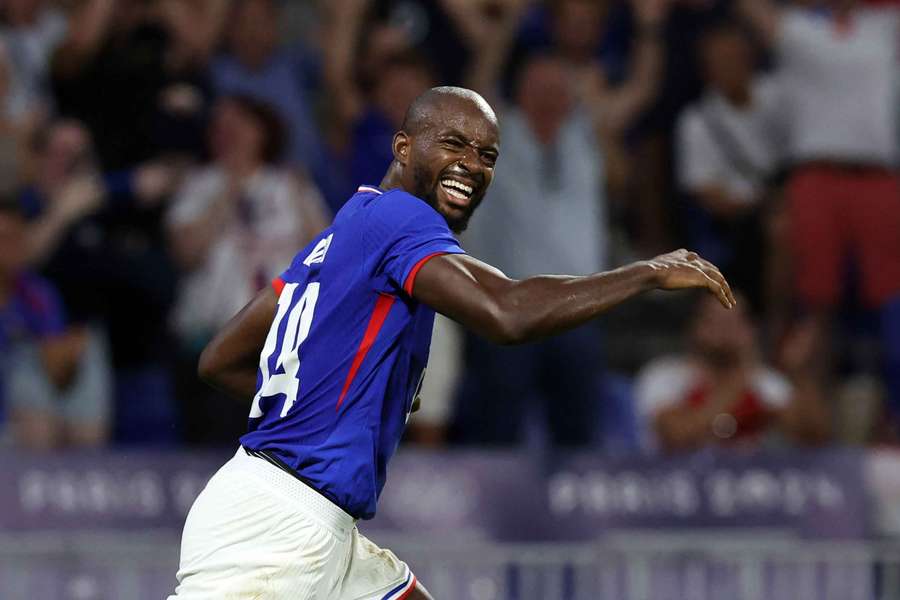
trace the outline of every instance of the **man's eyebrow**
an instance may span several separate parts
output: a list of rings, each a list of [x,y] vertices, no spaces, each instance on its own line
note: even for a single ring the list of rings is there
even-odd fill
[[[460,131],[455,129],[450,129],[439,132],[438,137],[444,138],[453,137],[458,139],[468,145],[472,143],[473,141]],[[495,143],[490,145],[478,146],[478,150],[490,150],[494,152],[498,152],[499,144]]]

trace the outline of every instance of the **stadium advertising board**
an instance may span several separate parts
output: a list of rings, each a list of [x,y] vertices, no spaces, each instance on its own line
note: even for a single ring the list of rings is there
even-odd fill
[[[701,528],[775,528],[807,537],[843,538],[864,536],[867,532],[868,500],[863,474],[864,454],[844,451],[782,455],[703,453],[677,458],[606,458],[587,453],[543,460],[517,453],[430,453],[402,452],[394,461],[376,519],[364,525],[365,531],[420,534],[439,533],[462,539],[509,541],[555,540],[585,541],[619,529]],[[179,529],[195,496],[228,454],[201,454],[120,452],[77,454],[51,457],[7,454],[0,461],[0,529],[9,532],[98,529]]]

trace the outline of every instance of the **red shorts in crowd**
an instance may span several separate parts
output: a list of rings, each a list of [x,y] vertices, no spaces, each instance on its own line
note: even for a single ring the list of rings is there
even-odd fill
[[[848,260],[853,259],[860,277],[860,287],[865,303],[871,307],[879,306],[892,297],[900,294],[900,178],[894,173],[881,169],[816,165],[799,168],[793,175],[787,189],[791,225],[790,240],[794,263],[796,288],[802,302],[814,308],[830,308],[837,304],[844,289],[843,281],[847,272]]]

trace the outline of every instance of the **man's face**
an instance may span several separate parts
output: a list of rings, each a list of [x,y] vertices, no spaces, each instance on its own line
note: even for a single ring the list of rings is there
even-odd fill
[[[564,63],[556,58],[540,57],[530,61],[523,69],[518,82],[516,97],[517,104],[528,120],[530,126],[540,142],[546,144],[552,142],[572,111],[573,102],[569,74]]]
[[[228,162],[231,157],[252,155],[258,160],[262,159],[264,140],[264,133],[258,121],[235,101],[224,99],[215,108],[209,132],[209,143],[211,153],[216,160]]]
[[[600,39],[607,7],[606,2],[595,0],[562,0],[557,2],[554,16],[553,27],[555,41],[561,52],[569,58],[586,59],[593,53]]]
[[[230,32],[229,39],[230,48],[240,61],[250,68],[257,68],[263,65],[275,50],[277,45],[278,15],[277,8],[271,0],[243,0],[236,8]]]
[[[738,91],[745,89],[751,82],[753,74],[754,59],[752,47],[745,37],[739,31],[721,31],[711,35],[703,42],[703,61],[707,80],[714,86],[725,92]]]
[[[40,154],[40,165],[43,178],[54,184],[58,184],[66,180],[69,176],[93,169],[93,160],[90,136],[82,125],[73,121],[66,121],[54,125],[48,135],[45,147]]]
[[[444,103],[444,110],[434,112],[435,117],[430,125],[422,128],[416,135],[409,137],[409,172],[411,180],[404,182],[407,190],[426,201],[444,216],[451,230],[459,234],[466,229],[469,219],[482,200],[492,180],[494,168],[499,154],[499,134],[495,120],[487,116],[474,102],[458,99],[451,99]]]
[[[691,335],[691,343],[696,354],[710,366],[719,369],[726,369],[737,366],[754,354],[756,342],[753,323],[745,308],[746,302],[740,301],[733,310],[724,309],[714,297],[710,296],[702,299],[695,315]]]

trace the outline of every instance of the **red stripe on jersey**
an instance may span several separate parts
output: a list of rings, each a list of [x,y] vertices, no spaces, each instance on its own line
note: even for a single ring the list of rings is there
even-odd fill
[[[387,294],[382,294],[379,295],[372,313],[362,340],[352,363],[336,406],[336,411],[339,409],[363,360],[375,341],[380,330],[383,325],[396,298]]]
[[[276,296],[280,296],[285,286],[285,282],[279,277],[276,277],[271,283],[272,287],[276,293]]]
[[[415,278],[419,271],[427,261],[436,256],[447,254],[444,252],[436,252],[426,256],[417,262],[410,271],[404,283],[403,288],[409,296],[412,296]]]

